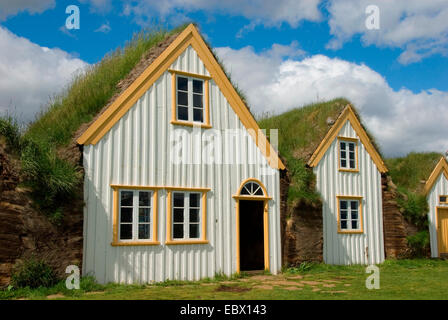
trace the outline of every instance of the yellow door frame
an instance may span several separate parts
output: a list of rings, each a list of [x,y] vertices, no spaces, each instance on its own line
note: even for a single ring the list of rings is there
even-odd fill
[[[262,182],[257,179],[252,178],[244,181],[241,185],[236,195],[232,196],[236,201],[236,272],[240,274],[240,201],[263,201],[263,207],[264,211],[263,216],[264,238],[264,269],[268,271],[270,270],[269,253],[269,201],[273,198],[268,196],[266,189]],[[257,184],[262,188],[264,196],[255,196],[241,195],[241,191],[248,182],[253,182]]]
[[[439,211],[444,211],[448,212],[448,207],[437,206],[436,209],[436,225],[437,241],[438,257],[440,257],[441,256],[440,243],[442,232],[444,230],[439,229],[440,225],[439,224],[439,220],[440,216],[439,215]]]

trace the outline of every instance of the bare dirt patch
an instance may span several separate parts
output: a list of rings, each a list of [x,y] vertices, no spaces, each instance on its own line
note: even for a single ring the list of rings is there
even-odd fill
[[[314,286],[322,284],[321,282],[315,281],[301,281],[300,283],[307,285]]]
[[[55,299],[62,298],[66,297],[62,294],[55,294],[51,295],[49,295],[48,294],[47,299]]]
[[[280,280],[276,281],[269,281],[268,283],[269,285],[286,286],[297,286],[302,287],[303,285],[303,284],[298,282],[292,281],[283,280]]]
[[[221,292],[246,292],[251,290],[252,289],[248,288],[236,286],[221,285],[214,291]]]
[[[274,276],[262,275],[256,275],[258,276],[254,276],[250,278],[250,280],[259,281],[267,281],[272,279],[273,277]],[[243,279],[242,279],[240,280],[245,280]]]

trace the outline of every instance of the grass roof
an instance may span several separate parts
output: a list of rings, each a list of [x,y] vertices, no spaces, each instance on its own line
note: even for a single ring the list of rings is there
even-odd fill
[[[413,193],[423,194],[425,183],[438,162],[442,156],[442,154],[436,152],[420,153],[413,152],[404,157],[392,158],[386,160],[386,163],[389,169],[389,173],[396,185],[400,188]]]
[[[288,196],[288,200],[294,202],[305,202],[309,204],[313,204],[320,201],[320,197],[315,191],[315,179],[311,169],[307,168],[306,164],[309,158],[330,129],[329,119],[330,123],[335,121],[349,102],[348,100],[341,98],[325,102],[312,104],[286,112],[282,114],[270,117],[266,117],[259,120],[260,127],[267,130],[269,136],[269,129],[278,129],[279,149],[279,154],[285,161],[290,175],[291,183]]]
[[[56,146],[62,146],[70,142],[74,134],[82,124],[90,122],[118,94],[130,83],[125,79],[132,75],[133,70],[145,56],[151,55],[151,49],[155,48],[165,42],[173,39],[188,26],[184,25],[170,31],[159,28],[149,29],[136,34],[125,45],[108,54],[98,63],[89,67],[86,71],[77,76],[62,94],[56,97],[51,103],[48,108],[38,115],[36,120],[29,127],[25,135],[35,140],[40,141],[44,140]]]

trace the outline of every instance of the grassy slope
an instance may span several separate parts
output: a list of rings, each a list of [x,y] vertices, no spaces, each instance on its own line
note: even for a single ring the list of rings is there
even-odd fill
[[[423,192],[424,185],[423,181],[426,181],[440,159],[442,155],[438,153],[433,152],[431,153],[411,153],[404,157],[387,159],[386,163],[389,169],[390,174],[394,182],[400,187],[404,188],[409,191],[419,193]]]
[[[116,86],[120,80],[124,79],[140,60],[143,54],[172,35],[181,32],[187,25],[169,31],[160,29],[149,31],[144,31],[135,35],[132,40],[127,43],[124,48],[119,48],[104,57],[99,63],[92,66],[83,74],[76,77],[64,93],[54,99],[47,110],[38,116],[36,121],[32,123],[27,131],[26,136],[39,141],[45,141],[60,146],[68,143],[81,124],[88,122],[102,109],[116,92]]]
[[[313,104],[289,111],[280,115],[264,118],[259,120],[259,124],[261,128],[266,129],[269,135],[269,129],[279,129],[279,153],[285,159],[291,178],[291,184],[288,199],[293,202],[299,201],[312,202],[318,201],[319,197],[315,192],[313,187],[314,177],[311,170],[306,168],[306,161],[323,138],[329,129],[327,122],[328,117],[335,120],[342,110],[350,102],[344,99],[337,99],[326,102]]]
[[[63,281],[58,286],[48,289],[0,291],[0,298],[9,299],[24,297],[31,299],[47,299],[48,295],[60,294],[49,298],[68,299],[189,299],[197,300],[204,299],[226,300],[263,299],[299,300],[308,299],[403,299],[448,299],[448,261],[420,259],[422,260],[389,260],[379,266],[380,270],[380,290],[367,290],[365,284],[368,275],[364,266],[333,266],[321,264],[313,265],[308,271],[298,273],[291,269],[279,276],[251,277],[235,278],[231,280],[222,278],[197,282],[170,282],[153,285],[123,285],[111,284],[103,286],[84,279],[81,284],[81,290],[66,290]],[[297,290],[289,290],[292,288],[300,288]]]

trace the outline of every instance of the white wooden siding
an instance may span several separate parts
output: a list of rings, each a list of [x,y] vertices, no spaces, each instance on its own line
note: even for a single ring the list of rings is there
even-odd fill
[[[276,273],[281,269],[280,236],[280,199],[279,172],[269,168],[267,161],[250,137],[237,139],[237,146],[214,144],[219,149],[236,149],[243,159],[255,159],[254,164],[212,165],[174,164],[170,162],[170,139],[176,130],[185,130],[192,132],[192,128],[171,125],[171,73],[165,72],[161,77],[113,127],[97,144],[84,146],[85,190],[84,249],[83,274],[93,274],[99,282],[142,283],[171,279],[186,280],[196,280],[206,277],[212,277],[219,273],[230,275],[236,272],[236,203],[232,197],[246,178],[256,178],[262,181],[273,200],[269,201],[269,246],[271,272]],[[159,246],[112,247],[113,192],[109,184],[153,186],[197,187],[212,188],[207,195],[207,231],[208,245],[166,245],[166,190],[159,191],[158,232]],[[210,118],[213,129],[244,129],[243,125],[213,80],[210,83]],[[171,69],[204,75],[210,75],[194,50],[190,47],[172,64]],[[262,175],[262,168],[267,169],[272,175]]]
[[[438,239],[436,227],[437,223],[436,217],[436,213],[437,207],[448,207],[448,205],[439,203],[439,196],[444,195],[448,195],[448,182],[443,173],[441,173],[436,182],[431,190],[428,194],[427,198],[429,206],[428,218],[429,222],[430,243],[431,249],[431,257],[438,257]]]
[[[347,172],[339,172],[338,165],[338,140],[335,139],[319,163],[314,169],[317,181],[317,190],[321,195],[323,203],[323,256],[325,263],[341,265],[358,264],[371,264],[383,262],[384,258],[381,175],[366,149],[359,139],[358,148],[359,172],[355,173]],[[364,234],[339,234],[337,222],[338,208],[337,195],[352,196],[362,196],[363,228]],[[337,136],[359,138],[348,120]]]

